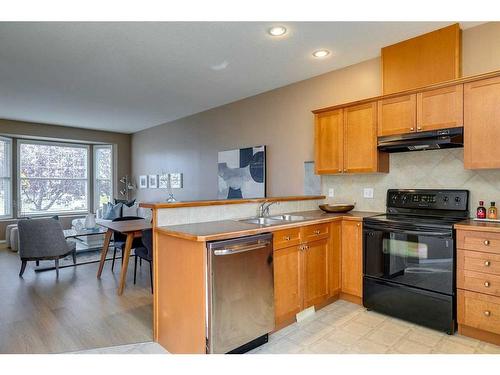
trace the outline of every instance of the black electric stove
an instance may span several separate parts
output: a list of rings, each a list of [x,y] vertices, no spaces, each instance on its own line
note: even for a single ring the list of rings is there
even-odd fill
[[[456,278],[455,271],[456,256],[454,224],[469,217],[468,204],[469,192],[465,190],[431,190],[427,189],[399,190],[392,189],[387,191],[387,207],[386,214],[365,218],[363,225],[364,262],[363,269],[363,303],[365,307],[396,317],[450,333],[454,333],[456,312],[455,303]]]

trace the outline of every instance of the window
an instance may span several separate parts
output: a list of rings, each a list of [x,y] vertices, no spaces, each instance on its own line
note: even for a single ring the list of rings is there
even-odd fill
[[[11,155],[12,141],[8,138],[0,137],[0,218],[8,218],[12,216],[12,209],[11,188],[12,184],[11,179]]]
[[[88,211],[89,205],[89,175],[88,171],[89,147],[84,145],[18,140],[18,199],[19,205],[18,210],[20,216],[54,213],[83,212]]]
[[[99,145],[94,147],[94,207],[96,210],[101,207],[105,203],[112,201],[113,191],[113,150],[111,145]]]

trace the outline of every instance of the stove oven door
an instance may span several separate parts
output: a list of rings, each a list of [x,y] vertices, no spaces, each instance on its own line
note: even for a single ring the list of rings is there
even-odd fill
[[[452,295],[454,288],[454,243],[452,230],[431,229],[408,230],[380,224],[366,223],[364,227],[364,275],[369,277],[431,291]]]

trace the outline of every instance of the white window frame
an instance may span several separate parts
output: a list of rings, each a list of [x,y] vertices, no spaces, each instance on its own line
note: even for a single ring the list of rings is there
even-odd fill
[[[100,208],[99,201],[99,197],[97,193],[97,181],[99,180],[97,177],[97,162],[96,151],[99,149],[111,149],[111,178],[110,182],[111,186],[111,203],[114,198],[114,191],[115,185],[114,187],[115,173],[115,167],[114,160],[115,162],[114,152],[114,148],[112,144],[97,144],[93,146],[92,154],[93,164],[92,174],[93,176],[93,197],[94,203],[93,201],[94,213]]]
[[[39,217],[60,215],[85,214],[91,212],[91,177],[92,173],[91,166],[91,156],[90,147],[88,144],[68,143],[64,142],[44,141],[25,139],[17,139],[17,166],[16,170],[17,180],[17,190],[16,194],[17,198],[17,217],[20,218],[28,216],[31,217]],[[86,178],[87,184],[87,209],[85,210],[64,211],[58,212],[54,211],[42,213],[22,213],[21,192],[21,175],[20,171],[21,163],[21,153],[20,149],[22,144],[34,144],[54,146],[62,146],[80,148],[85,148],[87,151],[87,174]]]
[[[7,162],[8,162],[7,168],[8,174],[7,176],[0,176],[0,179],[7,180],[10,187],[9,192],[9,197],[8,204],[7,208],[9,209],[9,213],[4,215],[0,215],[0,219],[9,219],[13,218],[13,188],[12,167],[13,149],[12,151],[13,145],[13,139],[11,138],[0,136],[1,141],[7,142],[8,146],[7,156],[8,156]]]

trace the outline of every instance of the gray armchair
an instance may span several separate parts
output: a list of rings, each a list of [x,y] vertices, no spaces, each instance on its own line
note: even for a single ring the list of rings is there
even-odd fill
[[[58,220],[50,218],[39,219],[21,220],[18,223],[19,239],[19,253],[22,263],[19,275],[22,278],[28,260],[29,261],[36,261],[37,266],[40,260],[55,260],[56,273],[59,277],[59,259],[64,257],[71,253],[73,257],[73,263],[76,263],[76,244],[65,239],[62,227]]]

